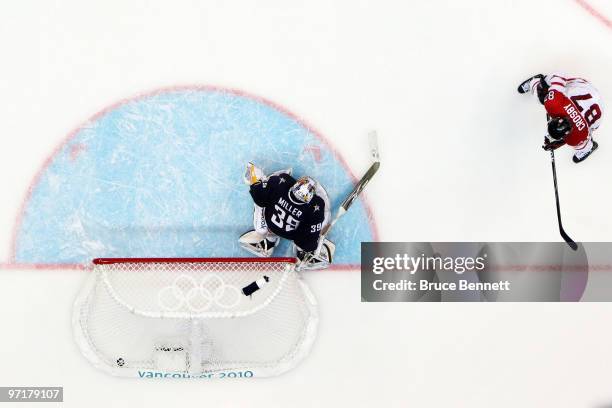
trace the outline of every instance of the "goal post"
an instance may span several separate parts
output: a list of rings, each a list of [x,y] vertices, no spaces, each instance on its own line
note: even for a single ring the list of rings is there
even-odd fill
[[[113,375],[142,378],[241,378],[274,376],[291,369],[308,354],[316,335],[318,317],[315,299],[295,268],[295,258],[103,258],[93,260],[93,271],[76,299],[73,312],[73,332],[81,352],[93,365]]]

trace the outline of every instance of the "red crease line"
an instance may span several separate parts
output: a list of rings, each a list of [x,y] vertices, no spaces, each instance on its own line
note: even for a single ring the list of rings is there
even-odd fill
[[[612,20],[611,20],[585,0],[573,0],[592,16],[597,19],[607,27],[607,28],[612,29]]]

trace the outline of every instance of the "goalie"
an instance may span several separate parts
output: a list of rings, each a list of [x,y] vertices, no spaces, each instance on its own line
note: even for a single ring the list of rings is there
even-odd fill
[[[254,229],[247,232],[239,238],[240,245],[250,252],[261,257],[271,257],[280,237],[293,241],[295,255],[298,259],[298,269],[323,269],[331,264],[335,245],[325,238],[321,239],[321,233],[329,222],[330,216],[330,206],[328,197],[324,189],[312,178],[305,176],[297,180],[291,176],[291,170],[280,171],[266,177],[261,169],[249,162],[245,175],[245,181],[250,187],[250,193],[254,203]]]

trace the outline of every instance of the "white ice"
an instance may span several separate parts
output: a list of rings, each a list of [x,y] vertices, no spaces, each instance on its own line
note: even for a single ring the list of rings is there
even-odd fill
[[[60,2],[5,2],[0,5],[0,120],[2,155],[0,162],[0,259],[9,262],[12,225],[31,181],[46,158],[71,130],[99,110],[123,98],[163,86],[182,84],[214,84],[244,89],[277,102],[306,119],[334,142],[356,173],[368,166],[366,130],[378,129],[383,163],[376,179],[366,188],[384,241],[541,241],[558,240],[549,156],[539,148],[544,131],[543,111],[536,101],[516,94],[517,83],[535,73],[559,70],[589,78],[606,98],[612,98],[612,77],[610,73],[612,29],[572,0],[508,1],[327,1],[289,2],[278,0],[251,2],[201,1],[107,1],[94,4],[72,0]],[[322,322],[313,354],[293,372],[272,380],[212,383],[127,381],[109,377],[91,368],[73,343],[70,330],[70,306],[87,272],[32,270],[4,267],[0,272],[0,308],[3,312],[0,342],[0,385],[64,385],[67,407],[202,405],[227,406],[278,406],[559,407],[604,406],[612,401],[609,373],[612,304],[360,304],[358,272],[312,273],[306,277],[320,303]],[[611,241],[612,110],[608,112],[596,136],[601,149],[584,163],[574,165],[567,149],[558,152],[558,172],[565,228],[578,241]],[[603,0],[590,0],[590,4],[611,19],[612,4]]]

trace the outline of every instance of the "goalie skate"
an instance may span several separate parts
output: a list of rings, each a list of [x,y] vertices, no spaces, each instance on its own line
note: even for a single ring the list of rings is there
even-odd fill
[[[334,243],[326,239],[325,238],[319,249],[312,254],[311,256],[307,255],[301,258],[299,249],[297,255],[299,261],[296,270],[300,271],[317,270],[326,269],[332,264],[336,246]]]
[[[239,242],[242,248],[257,256],[262,257],[270,257],[272,254],[276,245],[277,241],[272,241],[268,239],[264,236],[258,233],[254,230],[250,230],[244,234],[239,238]]]

